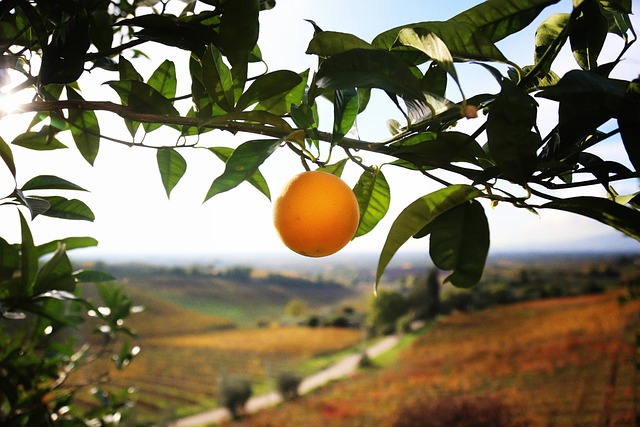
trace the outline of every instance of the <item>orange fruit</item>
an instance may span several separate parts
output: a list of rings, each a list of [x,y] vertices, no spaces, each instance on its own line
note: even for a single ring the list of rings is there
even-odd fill
[[[281,194],[274,203],[274,225],[283,243],[290,249],[302,255],[313,257],[321,257],[330,255],[342,249],[353,237],[358,227],[360,215],[358,202],[351,188],[337,176],[321,171],[308,171],[299,174],[292,178],[284,188]]]

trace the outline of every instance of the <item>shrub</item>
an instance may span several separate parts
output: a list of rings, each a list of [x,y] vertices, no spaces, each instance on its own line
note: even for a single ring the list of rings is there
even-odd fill
[[[226,377],[221,381],[220,388],[220,392],[223,404],[231,413],[233,419],[239,419],[244,409],[246,403],[252,395],[252,389],[250,381],[246,379],[237,377]]]
[[[476,398],[462,397],[444,397],[434,401],[426,400],[418,400],[400,407],[393,422],[392,427],[521,427],[529,426],[529,421],[516,419],[513,409],[496,397],[480,397]]]
[[[300,384],[302,380],[302,377],[296,373],[292,372],[285,371],[280,373],[277,378],[277,387],[280,394],[284,400],[290,400],[294,399],[298,397],[298,389]]]

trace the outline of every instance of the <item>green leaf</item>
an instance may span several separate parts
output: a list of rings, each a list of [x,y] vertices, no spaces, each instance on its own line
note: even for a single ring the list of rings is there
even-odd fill
[[[569,38],[573,54],[580,67],[585,70],[594,70],[597,66],[597,60],[603,46],[608,33],[609,26],[607,18],[604,16],[597,0],[583,0],[578,7],[580,11],[571,30]]]
[[[373,49],[373,46],[369,43],[351,34],[328,31],[322,31],[315,34],[308,46],[306,53],[309,54],[314,54],[322,58],[327,58],[352,49]]]
[[[89,32],[90,30],[90,39],[100,52],[111,48],[113,37],[112,16],[108,11],[103,9],[104,10],[92,10],[89,16],[90,22]]]
[[[270,190],[266,181],[264,177],[260,171],[256,170],[254,174],[245,180],[248,182],[264,195],[270,200],[271,200]],[[208,149],[217,156],[221,160],[226,163],[229,158],[232,154],[234,150],[228,147],[212,147]]]
[[[168,147],[157,150],[157,162],[162,182],[168,198],[169,198],[171,192],[183,176],[187,168],[187,164],[185,160],[175,148]]]
[[[636,171],[640,170],[640,144],[637,143],[640,141],[640,79],[636,79],[630,83],[629,87],[621,102],[621,108],[619,109],[618,122],[623,143],[628,156],[631,163],[634,167]]]
[[[254,175],[260,165],[274,152],[281,142],[279,139],[268,139],[266,140],[256,140],[248,141],[238,146],[227,160],[224,172],[214,180],[204,200],[206,201],[217,194],[230,190],[249,178]]]
[[[118,64],[119,78],[121,80],[134,80],[142,82],[143,80],[142,76],[138,72],[134,67],[131,62],[124,57],[120,55]]]
[[[474,26],[488,37],[493,42],[499,41],[510,35],[520,31],[530,24],[545,8],[553,4],[558,3],[559,0],[495,0],[483,2],[451,18],[450,21],[457,22],[463,22]]]
[[[300,79],[300,83],[287,92],[284,92],[272,97],[263,99],[254,107],[254,111],[259,110],[263,110],[279,116],[283,116],[291,113],[292,108],[296,107],[302,103],[306,96],[307,84],[309,69],[299,74]]]
[[[482,205],[477,200],[473,200],[469,203],[463,203],[442,214],[428,225],[431,229],[430,246],[430,255],[435,265],[440,269],[454,271],[444,280],[451,282],[454,286],[467,288],[476,285],[481,279],[488,254],[490,243],[488,222]]]
[[[174,116],[179,115],[172,102],[151,86],[136,80],[126,80],[124,81],[110,81],[105,83],[117,92],[123,104],[128,106],[138,113],[152,114]],[[148,132],[154,129],[153,124],[145,123],[145,128]]]
[[[456,206],[481,196],[482,192],[471,186],[456,184],[434,192],[417,199],[401,212],[392,225],[379,258],[376,275],[376,288],[387,266],[395,254],[406,241],[443,213]]]
[[[447,84],[447,71],[439,66],[437,62],[432,62],[425,74],[421,82],[421,84],[423,91],[432,93],[441,97],[445,96]]]
[[[349,89],[354,87],[363,88],[378,88],[411,99],[422,99],[423,97],[419,79],[414,76],[407,64],[389,52],[380,50],[360,49],[354,49],[336,55],[324,61],[320,66],[317,74],[315,83],[318,88],[326,90],[334,90]]]
[[[550,70],[552,62],[557,56],[566,41],[567,36],[561,36],[569,24],[571,18],[571,14],[565,13],[556,13],[548,16],[538,27],[535,34],[534,61],[537,65],[540,61],[545,60],[543,64],[539,66],[540,74],[545,75]]]
[[[636,240],[640,241],[640,211],[623,206],[613,201],[597,197],[584,196],[558,200],[544,204],[540,207],[565,211],[591,218],[620,231]]]
[[[28,223],[20,211],[19,215],[21,227],[21,245],[20,247],[21,261],[20,265],[21,283],[20,295],[32,295],[34,285],[37,277],[38,269],[38,258],[37,251]]]
[[[39,257],[56,251],[59,245],[63,244],[67,250],[97,246],[98,242],[95,238],[89,237],[67,237],[67,238],[55,240],[38,246],[37,251]]]
[[[246,92],[242,94],[236,106],[236,111],[242,111],[254,104],[259,103],[267,103],[268,99],[275,98],[282,99],[302,82],[302,77],[297,73],[287,70],[279,70],[258,77],[253,82]],[[285,106],[284,111],[287,111],[288,106]],[[274,103],[273,101],[268,103]]]
[[[79,6],[74,8],[74,14],[57,26],[49,44],[42,49],[42,61],[39,74],[39,85],[56,84],[65,84],[75,82],[84,72],[86,54],[90,46],[88,17],[85,8]]]
[[[147,84],[153,88],[165,98],[170,100],[175,99],[177,87],[177,80],[175,67],[174,63],[168,60],[166,60],[156,68],[149,79]],[[149,123],[145,125],[145,129],[150,132],[160,127],[162,125]]]
[[[480,60],[506,62],[507,60],[501,52],[485,34],[477,30],[476,26],[470,23],[462,22],[426,22],[402,26],[384,32],[379,35],[373,40],[372,44],[377,47],[387,50],[391,50],[396,43],[400,31],[405,28],[426,30],[438,36],[445,44],[453,57],[470,60]]]
[[[48,210],[50,206],[48,202],[42,198],[34,197],[29,197],[25,196],[22,190],[16,189],[14,194],[22,204],[28,208],[31,214],[31,218],[34,219],[38,215],[42,214]]]
[[[390,188],[388,183],[381,170],[379,169],[373,171],[364,171],[353,190],[359,203],[360,216],[359,225],[354,237],[358,237],[366,234],[371,231],[386,214],[389,208],[390,202]]]
[[[448,131],[439,133],[427,132],[422,132],[397,141],[390,146],[389,153],[396,157],[410,162],[418,166],[437,166],[447,165],[453,162],[467,162],[473,164],[478,164],[477,158],[485,157],[485,153],[477,142],[470,136],[462,132]]]
[[[502,171],[504,178],[518,184],[524,184],[535,170],[537,165],[537,151],[541,144],[541,137],[531,130],[536,124],[537,108],[535,101],[519,87],[509,80],[504,79],[502,83],[502,89],[491,106],[487,122],[487,129],[488,145],[492,158]]]
[[[339,177],[341,177],[341,176],[348,161],[348,159],[344,158],[335,163],[327,165],[325,165],[321,168],[318,169],[322,171],[324,172],[329,173],[330,173]]]
[[[72,276],[72,266],[66,254],[65,247],[61,244],[51,258],[47,260],[39,270],[37,279],[34,286],[34,294],[38,295],[46,292],[59,290],[71,292],[75,289],[75,281]]]
[[[13,277],[15,272],[20,268],[21,260],[20,250],[18,245],[10,244],[0,236],[0,282]]]
[[[423,28],[404,28],[399,31],[397,42],[402,45],[412,47],[422,52],[437,63],[443,69],[447,71],[459,86],[458,77],[453,64],[453,58],[445,43],[435,33]]]
[[[49,189],[71,190],[82,191],[88,191],[83,188],[71,182],[53,175],[40,175],[31,179],[21,187],[22,191],[34,190]]]
[[[16,174],[16,169],[13,156],[11,149],[7,143],[0,137],[0,157],[5,163],[15,180]]]
[[[348,89],[336,90],[334,93],[334,124],[331,145],[336,145],[351,129],[354,125],[359,111],[359,100],[358,91],[354,88]]]
[[[68,120],[73,139],[78,149],[83,157],[89,164],[93,165],[99,151],[100,137],[100,130],[98,120],[95,112],[91,110],[69,109],[68,116]],[[75,90],[70,87],[66,87],[69,100],[84,100]]]
[[[38,151],[51,150],[67,148],[67,146],[62,143],[43,128],[41,131],[36,132],[28,131],[30,132],[25,132],[15,137],[11,144]]]
[[[75,220],[83,220],[92,221],[96,218],[90,208],[82,201],[75,199],[68,199],[58,196],[42,196],[41,198],[49,203],[50,207],[46,212],[41,213],[46,216],[64,219]]]
[[[93,270],[80,270],[73,273],[73,277],[80,283],[96,283],[116,281],[116,278],[110,274],[99,271]]]
[[[228,67],[224,62],[220,51],[216,46],[210,45],[205,52],[202,59],[201,73],[202,77],[201,81],[207,93],[215,105],[219,106],[224,112],[231,112],[235,106],[234,84],[232,74]]]
[[[258,18],[260,9],[260,0],[234,0],[224,2],[219,32],[222,49],[229,60],[233,67],[237,67],[242,68],[248,60],[249,54],[252,51],[258,40],[259,24]]]

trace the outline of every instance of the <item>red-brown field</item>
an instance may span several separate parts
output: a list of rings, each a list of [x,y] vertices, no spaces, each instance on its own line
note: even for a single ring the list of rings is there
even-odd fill
[[[619,293],[604,294],[524,303],[470,314],[457,314],[445,317],[400,354],[397,366],[364,371],[352,378],[274,409],[251,416],[244,425],[256,427],[373,426],[448,426],[460,416],[459,426],[635,426],[638,409],[638,378],[635,341],[640,310],[640,302],[620,305],[617,300]]]

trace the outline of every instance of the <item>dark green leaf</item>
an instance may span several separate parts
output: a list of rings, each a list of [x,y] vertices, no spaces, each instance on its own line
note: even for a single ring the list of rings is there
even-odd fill
[[[204,202],[217,194],[230,190],[249,178],[254,175],[258,168],[275,150],[281,142],[281,140],[267,139],[269,140],[254,140],[245,142],[236,148],[228,159],[226,163],[224,172],[214,180],[206,196]]]
[[[392,225],[379,258],[376,275],[376,288],[385,269],[395,254],[406,241],[443,213],[456,206],[481,196],[482,192],[471,186],[465,185],[452,185],[445,188],[429,194],[416,200],[401,212]]]
[[[524,184],[535,170],[537,163],[537,151],[541,144],[541,137],[531,129],[536,125],[537,109],[535,101],[519,87],[509,80],[504,79],[502,83],[502,90],[491,105],[487,122],[487,129],[488,145],[492,158],[502,171],[504,178],[519,184]]]
[[[31,179],[25,183],[22,187],[22,191],[34,190],[49,189],[74,190],[79,191],[88,191],[83,188],[71,182],[53,175],[40,175]]]
[[[492,42],[496,42],[523,29],[527,26],[547,7],[558,2],[560,0],[494,0],[481,3],[453,17],[450,21],[459,22],[463,22],[474,26],[485,34]]]
[[[98,120],[94,111],[90,110],[69,109],[68,120],[73,138],[76,145],[83,157],[89,164],[93,165],[99,151],[100,135],[100,130]],[[67,87],[67,93],[70,100],[84,100],[75,90],[70,87]]]
[[[34,243],[32,234],[29,227],[28,223],[20,211],[21,237],[21,244],[20,248],[21,260],[21,284],[20,295],[32,295],[33,287],[37,278],[38,268],[38,258],[37,249]]]
[[[11,173],[15,180],[16,174],[16,169],[13,156],[11,149],[7,143],[0,137],[0,156]]]
[[[425,74],[421,82],[421,84],[423,91],[432,93],[439,96],[444,97],[446,92],[447,82],[447,71],[440,66],[439,66],[437,62],[432,62]]]
[[[109,274],[100,271],[92,270],[80,270],[73,273],[73,277],[80,283],[92,283],[109,282],[114,281],[117,279]]]
[[[254,174],[245,180],[248,182],[264,195],[270,200],[271,198],[270,191],[267,183],[264,177],[260,171],[256,170]],[[226,163],[228,159],[232,154],[234,150],[228,147],[212,147],[208,149],[215,154],[221,160]]]
[[[50,207],[42,214],[46,216],[72,220],[83,220],[92,221],[96,218],[90,208],[82,201],[75,199],[68,199],[58,196],[47,196],[41,198],[49,203]]]
[[[19,270],[20,264],[20,251],[18,245],[10,244],[0,236],[0,282],[13,277],[15,271]]]
[[[234,0],[224,2],[220,26],[220,37],[222,49],[229,60],[233,67],[239,66],[241,68],[248,60],[249,53],[252,51],[258,40],[259,26],[258,16],[260,9],[260,0]]]
[[[71,292],[75,289],[75,281],[72,276],[72,266],[66,254],[64,245],[60,245],[53,256],[46,261],[39,270],[37,279],[34,286],[34,293],[38,295],[46,292],[60,290]]]
[[[236,108],[237,111],[242,111],[256,103],[263,103],[272,98],[277,97],[281,99],[286,98],[286,95],[295,88],[302,82],[302,78],[299,74],[286,70],[279,70],[274,72],[263,75],[255,79],[245,93],[243,93],[238,102]]]
[[[187,168],[187,164],[185,160],[175,148],[168,147],[157,150],[157,162],[162,182],[168,198],[169,198],[171,192],[183,176]]]
[[[366,234],[373,229],[386,214],[389,208],[390,202],[390,188],[388,183],[381,170],[378,169],[374,171],[364,171],[353,190],[358,201],[360,213],[360,218],[359,225],[354,237],[358,237]]]
[[[444,280],[449,281],[456,286],[467,288],[476,285],[482,277],[490,243],[488,222],[482,206],[478,201],[474,200],[468,203],[463,203],[445,212],[434,220],[430,225],[431,229],[430,246],[430,255],[435,265],[442,270],[453,270],[452,274]]]
[[[423,99],[420,81],[409,69],[408,65],[389,52],[380,50],[355,49],[338,54],[324,61],[321,65],[316,76],[316,84],[318,88],[331,91],[356,87],[361,88],[378,88],[411,99]]]
[[[560,13],[556,14],[552,14],[548,17],[539,25],[535,34],[536,38],[535,40],[534,61],[537,64],[544,59],[545,62],[539,67],[541,75],[545,75],[550,69],[552,62],[560,51],[566,40],[566,36],[561,37],[566,28],[569,24],[571,15],[567,13]]]
[[[90,27],[89,25],[90,38],[93,44],[97,47],[99,51],[104,51],[111,48],[113,37],[112,16],[108,11],[103,9],[104,10],[94,10],[89,14]]]
[[[403,159],[409,161],[418,166],[438,166],[447,165],[452,162],[466,162],[474,164],[478,164],[477,158],[484,157],[484,152],[477,142],[468,135],[460,132],[449,131],[440,133],[424,132],[407,137],[396,142],[390,146],[390,153],[399,159]]]
[[[352,49],[373,49],[373,47],[367,42],[351,34],[328,31],[322,31],[315,34],[308,46],[306,53],[309,54],[314,54],[322,58],[327,58]]]
[[[39,85],[56,84],[65,84],[74,82],[83,74],[86,54],[90,46],[89,29],[89,21],[84,7],[76,7],[74,15],[57,27],[49,44],[43,50],[39,78]]]
[[[127,80],[123,81],[111,81],[105,82],[117,92],[123,104],[128,106],[138,113],[157,114],[161,115],[178,116],[179,114],[172,102],[163,96],[155,89],[145,83],[134,80]]]
[[[26,197],[21,190],[16,190],[15,194],[22,204],[28,208],[31,214],[31,218],[33,219],[37,216],[44,213],[48,210],[50,206],[48,202],[42,198],[34,197]]]
[[[433,32],[422,28],[406,28],[399,31],[398,36],[398,43],[402,45],[411,47],[422,52],[437,63],[442,69],[446,70],[453,79],[459,85],[458,77],[453,64],[453,58],[445,43]]]
[[[234,84],[231,72],[223,60],[219,49],[213,45],[210,45],[205,52],[202,61],[201,79],[202,83],[214,105],[216,105],[225,112],[229,112],[233,110],[235,103],[235,98],[233,84]]]
[[[607,18],[604,16],[597,0],[583,0],[578,7],[580,12],[570,33],[569,38],[572,50],[575,58],[581,68],[585,70],[591,70],[597,68],[597,59],[603,47],[608,31],[609,26]]]
[[[640,79],[636,79],[630,83],[629,87],[621,102],[621,107],[619,111],[618,122],[620,129],[620,133],[629,159],[636,171],[640,171],[640,144],[637,143],[640,141]]]
[[[558,200],[544,204],[542,207],[570,212],[594,219],[600,222],[618,230],[640,242],[640,211],[623,206],[610,200],[597,197],[583,196]]]

